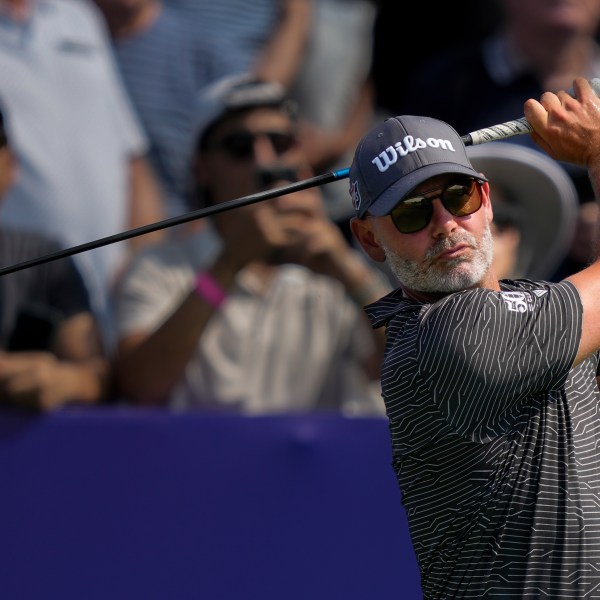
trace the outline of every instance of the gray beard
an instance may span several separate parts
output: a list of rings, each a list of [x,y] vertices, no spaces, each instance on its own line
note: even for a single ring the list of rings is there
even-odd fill
[[[493,239],[489,223],[487,223],[480,242],[471,234],[465,231],[458,232],[447,238],[439,241],[427,254],[422,263],[417,264],[398,255],[394,250],[382,245],[390,268],[401,284],[409,289],[422,292],[452,293],[473,287],[483,280],[492,263],[493,253]],[[469,244],[474,250],[474,256],[470,259],[460,257],[446,262],[444,266],[428,264],[435,256],[461,242]]]

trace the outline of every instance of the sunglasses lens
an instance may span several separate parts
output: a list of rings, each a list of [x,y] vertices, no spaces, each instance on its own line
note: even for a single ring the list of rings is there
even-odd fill
[[[429,223],[433,214],[433,201],[436,197],[440,198],[445,208],[453,215],[459,217],[470,215],[478,210],[481,206],[481,194],[474,194],[476,183],[475,179],[463,182],[450,184],[436,196],[416,195],[402,200],[391,212],[392,221],[400,233],[415,233],[425,228]]]
[[[247,133],[236,133],[228,136],[223,139],[220,144],[225,151],[233,157],[237,159],[248,159],[253,155],[254,149],[254,135]]]
[[[476,182],[474,180],[464,183],[454,184],[444,189],[441,195],[442,202],[448,211],[455,216],[467,216],[477,211],[481,205],[481,198],[479,194],[474,194]]]
[[[392,220],[396,228],[402,233],[414,233],[426,227],[430,220],[433,212],[431,201],[427,198],[419,196],[415,196],[400,203],[392,210],[391,215]]]
[[[279,157],[296,145],[296,138],[291,134],[284,132],[261,132],[257,133],[245,132],[236,132],[224,137],[221,141],[216,143],[215,146],[223,148],[232,158],[239,160],[247,160],[253,157],[256,138],[263,136],[269,139],[274,151]]]
[[[295,138],[291,135],[286,133],[273,132],[268,134],[268,136],[275,151],[278,155],[282,155],[289,150],[294,146],[296,142]]]

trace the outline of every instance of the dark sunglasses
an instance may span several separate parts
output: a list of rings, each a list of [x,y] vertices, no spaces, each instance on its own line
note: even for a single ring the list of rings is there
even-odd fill
[[[277,155],[281,156],[296,145],[297,141],[296,137],[289,132],[269,131],[254,132],[244,131],[233,132],[210,144],[209,148],[216,148],[224,150],[229,156],[237,160],[248,160],[254,156],[255,140],[260,137],[267,137]]]
[[[462,217],[475,213],[481,206],[481,193],[475,193],[476,187],[482,183],[474,178],[469,178],[451,182],[443,188],[434,188],[402,199],[394,208],[390,214],[393,222],[398,231],[402,233],[414,233],[422,230],[430,223],[433,213],[433,200],[439,198],[444,206],[453,216]],[[437,191],[435,195],[425,195]]]

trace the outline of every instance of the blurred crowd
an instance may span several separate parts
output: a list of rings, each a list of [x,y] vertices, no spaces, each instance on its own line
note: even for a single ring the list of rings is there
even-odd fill
[[[600,77],[600,0],[496,0],[487,4],[473,0],[410,8],[391,0],[221,0],[0,0],[0,266],[6,266],[206,208],[211,214],[0,277],[0,403],[44,411],[77,404],[125,404],[254,413],[337,409],[347,414],[385,414],[379,391],[379,370],[385,339],[368,326],[362,307],[394,289],[394,278],[383,265],[372,263],[354,243],[348,224],[353,212],[346,180],[234,208],[223,203],[349,166],[357,142],[376,121],[398,114],[426,115],[446,120],[461,134],[521,117],[523,102],[548,90],[568,89],[575,76]],[[524,135],[470,149],[472,163],[493,181],[497,270],[502,277],[558,280],[587,264],[596,252],[597,206],[586,173],[550,160]]]

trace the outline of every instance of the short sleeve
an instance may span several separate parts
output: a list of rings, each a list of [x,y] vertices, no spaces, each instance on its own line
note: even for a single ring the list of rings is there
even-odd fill
[[[582,307],[576,288],[568,282],[541,284],[530,289],[497,292],[479,289],[452,295],[433,305],[422,314],[417,344],[417,361],[420,375],[437,407],[458,433],[479,437],[493,435],[512,419],[522,403],[563,386],[575,359],[582,327]]]
[[[176,265],[172,262],[168,267],[152,252],[146,252],[144,248],[134,259],[122,277],[115,290],[114,300],[116,327],[118,337],[141,331],[150,332],[157,328],[179,304],[191,288],[194,273],[185,260]]]

